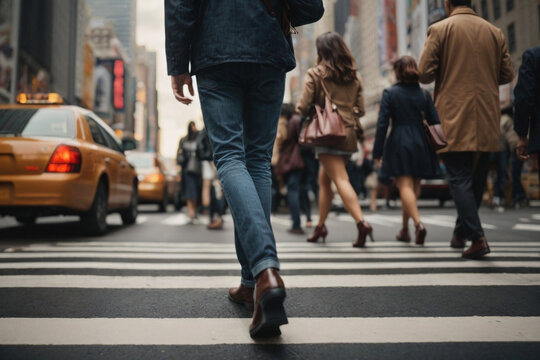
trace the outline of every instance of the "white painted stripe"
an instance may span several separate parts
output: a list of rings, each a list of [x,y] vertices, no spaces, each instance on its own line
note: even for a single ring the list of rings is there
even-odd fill
[[[107,252],[96,252],[90,251],[88,252],[32,252],[0,253],[0,259],[26,259],[71,258],[77,259],[82,258],[125,259],[147,259],[176,260],[237,260],[236,253],[179,253],[173,254],[169,253],[131,253],[119,252],[115,253]],[[456,258],[456,252],[450,252],[438,253],[434,252],[428,253],[376,253],[350,252],[336,253],[318,253],[280,252],[278,257],[282,260],[289,259],[318,259],[322,260],[327,259],[425,259]],[[498,253],[493,251],[490,256],[503,256],[509,258],[515,257],[536,258],[540,259],[540,253],[536,252],[514,252]]]
[[[538,224],[517,224],[513,226],[513,230],[536,231],[540,231],[540,225]]]
[[[14,248],[8,248],[4,250],[4,254],[11,253],[20,253],[24,254],[41,253],[45,254],[50,253],[54,253],[87,252],[96,254],[101,253],[109,253],[116,252],[130,254],[144,253],[191,254],[236,254],[234,247],[214,248],[171,248],[129,247],[102,247],[92,246],[70,247],[60,247],[44,245],[40,247]],[[381,247],[371,246],[361,249],[352,249],[350,244],[346,247],[329,247],[312,245],[311,248],[305,247],[288,247],[282,248],[278,245],[278,254],[297,253],[339,253],[367,254],[388,253],[398,253],[411,254],[422,253],[457,254],[463,250],[447,247],[443,248],[426,246],[422,247],[402,245],[394,247]],[[509,253],[532,254],[540,252],[540,247],[495,247],[491,246],[492,252],[501,256]]]
[[[534,214],[530,217],[535,220],[540,220],[540,214]]]
[[[249,337],[248,330],[251,319],[245,318],[227,318],[219,319],[197,318],[188,319],[168,318],[164,319],[142,318],[2,318],[0,322],[0,345],[203,345],[226,344],[251,344],[255,342]],[[329,343],[424,343],[447,342],[536,342],[540,340],[540,317],[399,317],[389,318],[289,318],[289,325],[281,327],[282,337],[261,341],[263,343],[294,344]]]
[[[513,268],[517,267],[530,268],[540,268],[540,261],[488,261],[487,259],[482,261],[460,261],[457,257],[455,261],[427,262],[315,262],[284,262],[280,265],[282,270],[335,270],[366,269],[407,269],[416,268],[420,269],[431,268]],[[0,269],[100,269],[123,270],[231,270],[239,270],[239,264],[235,262],[233,263],[140,263],[118,262],[16,262],[12,263],[0,263]]]
[[[101,247],[110,246],[154,247],[173,248],[185,248],[194,247],[198,248],[207,247],[229,247],[234,248],[234,244],[232,240],[229,242],[220,243],[210,242],[161,242],[157,241],[137,242],[121,241],[123,242],[109,241],[75,242],[59,242],[54,244],[54,246],[70,247],[83,246],[97,246]],[[277,242],[278,247],[301,247],[310,248],[318,246],[331,247],[351,247],[352,241],[331,241],[325,244],[319,243],[316,244],[304,242]],[[540,246],[540,241],[507,241],[503,242],[490,242],[490,246],[496,246],[500,247],[507,246],[515,247],[522,246]],[[376,247],[402,247],[405,245],[395,241],[378,241],[368,244]],[[436,242],[426,243],[426,247],[441,247],[448,248],[450,240],[442,242]],[[41,244],[32,244],[28,247],[39,247],[44,246]]]
[[[540,286],[540,274],[488,274],[466,273],[454,273],[450,274],[417,274],[395,275],[294,275],[282,276],[288,288],[322,288],[345,287],[394,287],[417,286]],[[234,276],[106,276],[81,275],[9,275],[0,277],[0,288],[81,288],[104,289],[204,289],[227,288],[238,284],[238,277]]]

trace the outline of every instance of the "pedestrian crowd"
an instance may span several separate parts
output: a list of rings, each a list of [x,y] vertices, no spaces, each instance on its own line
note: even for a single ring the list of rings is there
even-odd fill
[[[286,295],[270,219],[271,212],[277,209],[285,191],[292,222],[290,233],[303,235],[300,218],[303,211],[307,216],[306,226],[311,227],[311,201],[317,198],[319,218],[307,242],[325,241],[332,231],[325,226],[336,191],[356,225],[357,235],[351,246],[365,248],[367,239],[375,240],[373,227],[366,221],[357,196],[369,187],[377,200],[377,182],[396,182],[402,202],[403,223],[396,237],[398,241],[410,242],[409,222],[413,220],[415,243],[423,246],[428,234],[417,206],[421,179],[440,178],[442,160],[457,212],[455,228],[449,239],[451,248],[464,248],[469,240],[471,246],[461,254],[464,258],[477,259],[491,252],[477,211],[481,204],[490,167],[490,159],[500,164],[493,200],[501,204],[509,153],[516,153],[515,160],[527,160],[530,153],[540,153],[540,46],[524,53],[515,94],[515,119],[508,110],[501,117],[499,85],[510,83],[515,75],[503,32],[480,17],[472,10],[470,0],[445,0],[448,18],[431,26],[419,64],[410,56],[400,57],[394,64],[396,84],[383,91],[373,148],[365,147],[360,119],[365,114],[364,85],[358,74],[355,60],[341,36],[336,33],[325,33],[316,38],[317,62],[305,75],[302,93],[296,105],[282,104],[286,72],[295,67],[291,35],[296,27],[317,21],[324,12],[322,1],[299,0],[247,2],[236,0],[224,2],[212,1],[166,0],[166,43],[168,69],[176,99],[187,106],[192,102],[184,87],[194,96],[191,76],[196,75],[206,132],[200,134],[190,123],[187,136],[180,141],[177,161],[181,165],[189,218],[195,219],[198,195],[202,188],[202,208],[211,207],[213,197],[207,189],[219,180],[234,221],[236,251],[241,267],[240,287],[229,289],[229,300],[255,308],[249,334],[254,338],[280,335],[279,326],[287,323],[283,302]],[[213,213],[217,214],[212,224],[221,227],[225,202],[218,202]],[[512,164],[514,183],[519,183],[521,163]],[[419,85],[434,82],[434,97]],[[523,201],[522,195],[516,194],[516,204]],[[371,210],[376,210],[376,202],[372,201]]]

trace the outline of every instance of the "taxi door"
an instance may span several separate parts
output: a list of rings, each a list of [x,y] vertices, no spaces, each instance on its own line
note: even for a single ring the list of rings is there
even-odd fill
[[[117,205],[120,207],[125,207],[129,206],[133,189],[133,184],[134,172],[129,165],[120,145],[105,129],[101,128],[104,132],[104,136],[108,142],[109,149],[113,150],[113,160],[118,172],[118,179],[116,184],[117,198]]]
[[[99,124],[90,116],[85,116],[93,139],[96,144],[95,150],[92,154],[96,170],[97,169],[103,166],[108,177],[109,185],[109,197],[108,201],[109,205],[109,209],[117,208],[119,204],[118,184],[120,181],[119,160],[114,150],[109,147],[109,143],[105,136],[104,131],[101,129]]]

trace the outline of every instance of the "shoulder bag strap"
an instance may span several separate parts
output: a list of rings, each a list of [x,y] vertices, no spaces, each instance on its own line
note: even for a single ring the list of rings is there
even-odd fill
[[[271,0],[262,0],[271,16],[275,17],[276,15],[275,11],[274,10],[270,1]]]
[[[324,83],[324,78],[321,77],[320,80],[322,87],[324,94],[325,92],[325,97],[328,97],[332,105],[332,109],[335,110],[337,110],[337,107],[332,100],[329,92],[326,87]]]

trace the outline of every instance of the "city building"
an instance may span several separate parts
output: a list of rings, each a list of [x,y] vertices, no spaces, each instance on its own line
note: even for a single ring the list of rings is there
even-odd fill
[[[473,0],[472,3],[476,12],[485,19],[501,29],[504,32],[515,69],[517,70],[521,64],[521,57],[524,51],[529,48],[540,44],[540,0]]]
[[[124,94],[123,115],[123,119],[121,123],[116,123],[116,126],[124,132],[124,135],[129,136],[133,133],[134,127],[134,115],[136,85],[135,70],[136,46],[136,16],[137,0],[86,0],[91,9],[93,17],[110,20],[115,31],[115,35],[121,44],[125,52],[125,56],[123,56],[124,66],[124,72],[123,76],[124,82]]]
[[[93,73],[94,87],[94,111],[116,130],[119,136],[124,135],[126,120],[126,92],[128,88],[126,86],[126,65],[128,57],[127,53],[119,39],[116,37],[115,28],[112,21],[102,18],[93,17],[90,23],[89,36],[96,61]]]
[[[159,148],[159,127],[157,101],[156,77],[157,71],[157,55],[155,52],[147,51],[144,46],[138,46],[136,56],[136,68],[137,88],[135,110],[135,118],[134,137],[139,143],[139,150],[151,152],[158,152]]]

